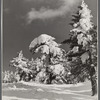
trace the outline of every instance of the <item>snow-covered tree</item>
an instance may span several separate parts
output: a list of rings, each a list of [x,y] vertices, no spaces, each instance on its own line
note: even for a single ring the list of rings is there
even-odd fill
[[[18,82],[18,79],[15,73],[11,71],[4,71],[2,74],[2,82],[5,83],[11,83]]]
[[[93,24],[92,19],[93,16],[91,15],[91,11],[89,10],[87,4],[83,1],[85,0],[82,0],[82,3],[80,7],[79,5],[79,11],[74,15],[72,15],[73,17],[72,21],[74,22],[70,23],[74,29],[70,30],[70,39],[68,39],[62,42],[63,43],[69,43],[70,45],[70,50],[67,54],[68,57],[70,61],[70,66],[72,67],[71,71],[72,71],[74,75],[75,77],[75,74],[80,81],[80,77],[84,79],[84,76],[86,79],[89,75],[91,81],[92,89],[93,94],[92,95],[96,94],[97,87],[96,78],[96,70],[95,70],[97,66],[97,37],[96,26]],[[78,80],[77,81],[78,83]]]
[[[33,40],[30,45],[29,48],[29,49],[33,54],[39,52],[39,50],[42,54],[41,59],[43,61],[43,65],[44,67],[42,71],[46,73],[47,74],[45,75],[48,76],[48,80],[47,77],[46,77],[46,80],[50,82],[47,83],[51,83],[51,82],[54,77],[53,78],[54,74],[56,75],[60,75],[60,73],[61,71],[64,75],[63,69],[64,71],[64,67],[63,64],[60,63],[63,62],[64,58],[65,54],[66,55],[65,51],[61,48],[60,47],[61,44],[59,44],[54,41],[55,39],[55,38],[50,36],[46,34],[43,34]],[[41,71],[39,74],[39,75],[43,75]],[[53,66],[55,70],[52,69]]]
[[[48,54],[50,57],[49,58],[53,57],[57,57],[60,58],[63,54],[64,50],[60,48],[60,44],[59,44],[54,41],[55,39],[55,38],[50,36],[46,34],[43,34],[33,40],[30,45],[29,48],[32,53],[36,53],[40,51],[43,55],[42,58],[43,59],[47,59],[45,58]],[[49,62],[51,63],[51,58]]]
[[[32,73],[32,69],[31,71],[28,67],[28,64],[29,60],[24,57],[22,51],[19,52],[17,57],[12,59],[10,62],[10,66],[13,67],[17,68],[16,69],[16,75],[17,73],[20,77],[20,80],[26,80],[26,81],[30,80],[30,76]]]
[[[42,59],[40,58],[42,57],[34,59],[32,57],[31,61],[29,61],[28,65],[30,66],[30,70],[32,70],[33,80],[33,81],[40,82],[42,81],[43,83],[42,79],[42,75],[41,77],[40,74],[43,70],[42,69],[44,68],[44,64]],[[45,72],[44,71],[44,73],[45,73]]]
[[[9,71],[6,71],[1,74],[3,74],[3,78],[2,79],[4,83],[9,83],[10,82],[9,78],[10,80],[10,75]]]

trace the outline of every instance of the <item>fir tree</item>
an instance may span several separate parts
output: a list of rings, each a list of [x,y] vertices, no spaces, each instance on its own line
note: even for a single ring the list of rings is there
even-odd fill
[[[75,15],[71,15],[73,16],[72,23],[69,24],[72,25],[73,29],[71,30],[70,31],[70,39],[68,39],[62,42],[63,43],[69,43],[70,47],[70,50],[67,54],[68,59],[69,58],[71,65],[69,65],[73,68],[71,70],[74,75],[74,79],[75,77],[77,78],[77,82],[81,80],[82,79],[86,78],[90,77],[90,79],[92,87],[92,95],[95,95],[97,91],[96,75],[97,59],[97,36],[96,27],[93,23],[91,19],[92,19],[93,15],[92,17],[91,12],[88,8],[88,7],[84,1],[85,0],[83,0],[81,6],[79,6],[79,10]],[[80,78],[81,76],[81,79]]]
[[[15,67],[16,71],[16,75],[17,73],[20,77],[20,81],[21,80],[29,81],[30,80],[30,76],[32,73],[32,69],[31,71],[28,67],[28,64],[29,60],[24,57],[22,51],[19,52],[17,57],[12,59],[10,62],[10,66],[13,67]]]
[[[63,60],[65,52],[61,47],[60,49],[60,44],[59,44],[54,41],[55,39],[55,38],[45,34],[43,34],[33,40],[30,45],[29,48],[32,53],[36,53],[40,51],[42,54],[43,55],[39,58],[41,59],[43,63],[44,69],[42,70],[43,72],[45,68],[46,76],[47,74],[47,79],[45,80],[49,81],[46,83],[49,83],[49,85],[56,76],[57,74],[58,76],[58,73],[63,72],[64,66],[61,64],[60,64]],[[52,67],[55,69],[54,71],[52,68]],[[39,73],[38,77],[40,75]],[[41,71],[40,73],[42,73]],[[57,71],[58,69],[58,72]]]
[[[44,55],[40,58],[43,60],[45,60],[48,54],[49,58],[49,63],[53,62],[51,60],[52,57],[58,57],[60,59],[62,57],[64,50],[60,48],[60,44],[59,44],[54,41],[55,39],[55,38],[45,34],[43,34],[33,40],[30,45],[29,48],[30,50],[33,54],[39,52],[39,51]]]

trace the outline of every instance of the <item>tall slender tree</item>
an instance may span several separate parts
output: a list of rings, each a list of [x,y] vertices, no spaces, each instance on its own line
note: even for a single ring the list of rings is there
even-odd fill
[[[96,76],[97,62],[97,33],[96,26],[93,24],[92,19],[93,16],[91,15],[91,11],[89,10],[87,4],[83,1],[85,0],[82,0],[82,2],[81,6],[77,7],[79,8],[79,11],[74,15],[72,15],[73,19],[72,17],[72,23],[69,24],[74,28],[71,30],[70,31],[70,38],[65,40],[65,41],[61,42],[64,43],[69,43],[70,45],[70,50],[67,54],[67,57],[71,59],[70,60],[72,64],[70,64],[74,67],[72,67],[74,72],[75,75],[75,72],[77,77],[82,76],[80,77],[85,76],[87,77],[88,75],[90,78],[92,89],[92,95],[95,95],[97,92],[97,85],[96,78],[97,74]]]

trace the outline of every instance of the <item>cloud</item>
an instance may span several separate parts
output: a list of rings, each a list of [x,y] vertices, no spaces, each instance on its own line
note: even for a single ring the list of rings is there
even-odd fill
[[[64,3],[57,9],[50,9],[43,7],[42,6],[39,10],[35,10],[35,8],[32,8],[31,11],[28,12],[26,18],[28,24],[30,24],[33,20],[38,19],[42,19],[43,20],[53,18],[67,14],[72,8],[75,4],[78,4],[80,0],[59,0],[61,3],[61,1]]]

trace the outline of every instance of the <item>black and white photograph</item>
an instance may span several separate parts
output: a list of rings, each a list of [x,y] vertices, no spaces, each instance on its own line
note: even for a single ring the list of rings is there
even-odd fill
[[[1,96],[2,100],[98,100],[98,7],[98,0],[2,0],[2,15],[1,19],[2,25],[2,31],[1,35],[2,37],[1,41],[2,45],[1,52],[2,50],[1,57],[1,74],[2,78],[1,82],[2,86],[2,92]]]

